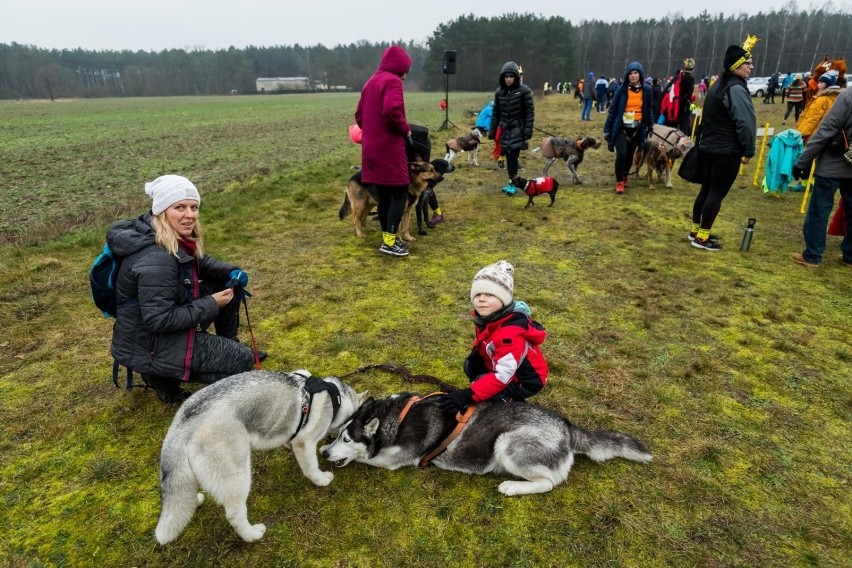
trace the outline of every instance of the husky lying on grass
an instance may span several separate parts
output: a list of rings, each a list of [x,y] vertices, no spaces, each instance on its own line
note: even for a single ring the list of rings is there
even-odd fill
[[[565,481],[573,464],[575,453],[583,454],[597,462],[619,457],[643,463],[651,462],[652,457],[637,440],[620,432],[608,430],[588,431],[574,426],[561,415],[531,403],[514,403],[487,401],[477,405],[466,426],[447,448],[432,461],[438,468],[472,474],[509,474],[525,480],[506,480],[497,489],[506,496],[546,492]],[[334,442],[321,448],[322,455],[340,468],[353,461],[390,469],[418,465],[422,457],[440,444],[457,425],[456,418],[441,411],[438,406],[439,397],[428,397],[412,405],[402,421],[398,418],[412,395],[407,392],[379,400],[368,399],[353,415]]]
[[[250,450],[264,450],[282,447],[291,449],[304,475],[318,486],[326,486],[333,480],[333,473],[319,470],[316,446],[331,430],[337,432],[368,394],[359,393],[336,377],[314,379],[306,370],[286,374],[263,371],[251,371],[232,376],[201,389],[185,401],[176,414],[163,442],[160,469],[160,486],[162,510],[155,534],[160,545],[176,539],[188,524],[204,497],[198,490],[199,486],[224,507],[228,521],[246,542],[256,541],[265,534],[265,524],[249,524],[246,504],[251,484]]]

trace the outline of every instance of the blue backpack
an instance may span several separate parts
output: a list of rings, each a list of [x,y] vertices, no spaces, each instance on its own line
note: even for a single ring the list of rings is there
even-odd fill
[[[117,309],[116,293],[115,284],[122,259],[116,256],[106,243],[101,253],[96,257],[89,270],[89,277],[93,301],[101,311],[104,317],[115,317]]]
[[[96,257],[89,270],[89,275],[92,297],[96,307],[100,309],[104,317],[115,317],[117,312],[116,285],[117,276],[123,259],[115,254],[106,243],[101,253]],[[114,385],[119,389],[118,378],[119,362],[114,359],[112,378]],[[133,388],[132,368],[127,367],[126,389],[129,390]]]

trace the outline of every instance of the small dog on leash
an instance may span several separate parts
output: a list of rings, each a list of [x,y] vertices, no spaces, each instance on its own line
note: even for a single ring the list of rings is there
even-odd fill
[[[538,149],[534,150],[540,152],[547,160],[543,169],[542,176],[546,177],[551,166],[558,159],[563,160],[575,184],[582,184],[576,170],[583,160],[585,151],[590,148],[598,149],[602,142],[596,138],[588,137],[573,139],[561,137],[549,137],[543,139]]]
[[[284,447],[291,449],[304,475],[317,486],[327,486],[334,478],[333,472],[319,470],[316,445],[331,432],[337,432],[367,397],[367,392],[359,393],[336,377],[314,378],[304,369],[285,374],[266,371],[251,371],[231,376],[201,389],[186,400],[175,415],[163,442],[160,464],[161,515],[154,535],[161,545],[171,542],[181,534],[204,499],[199,487],[224,506],[227,520],[246,542],[256,541],[264,535],[267,527],[261,523],[252,525],[247,518],[247,500],[251,486],[251,451]]]
[[[654,173],[657,173],[657,181],[664,184],[668,188],[672,188],[671,179],[671,171],[674,160],[680,156],[679,150],[675,148],[671,149],[669,154],[662,143],[653,143],[649,140],[645,148],[644,153],[641,149],[637,148],[634,155],[633,162],[634,167],[637,178],[642,177],[641,170],[644,165],[646,169],[645,176],[647,178],[649,190],[653,187],[654,179]]]
[[[525,209],[534,204],[534,197],[543,194],[548,194],[550,198],[549,208],[555,203],[555,196],[559,187],[558,181],[554,177],[549,177],[540,177],[532,179],[528,179],[517,177],[512,180],[512,185],[524,191],[528,196],[528,201],[524,208]]]
[[[478,151],[481,141],[483,133],[478,128],[474,128],[471,133],[465,136],[461,136],[447,141],[446,146],[447,153],[444,158],[446,161],[451,163],[457,153],[468,151],[468,157],[467,161],[469,165],[479,165],[478,160]]]
[[[639,177],[639,171],[643,163],[647,168],[647,176],[650,189],[653,184],[653,171],[657,172],[659,181],[664,182],[666,188],[672,188],[671,173],[675,161],[685,155],[695,144],[686,134],[676,128],[663,125],[655,124],[648,134],[644,155],[637,151],[638,156],[634,154],[634,165],[637,177]]]

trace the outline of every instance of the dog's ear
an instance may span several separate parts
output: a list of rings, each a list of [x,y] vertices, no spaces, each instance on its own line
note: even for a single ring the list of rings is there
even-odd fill
[[[372,417],[364,426],[364,432],[367,437],[371,438],[375,435],[379,428],[380,424],[380,420],[376,417]]]
[[[371,401],[374,399],[371,397],[369,397],[369,391],[364,391],[360,393],[356,393],[356,406],[359,407],[367,400]]]

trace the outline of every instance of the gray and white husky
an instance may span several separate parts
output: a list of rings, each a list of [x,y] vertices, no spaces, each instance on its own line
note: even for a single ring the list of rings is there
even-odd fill
[[[508,480],[500,483],[498,490],[507,496],[546,492],[565,481],[573,464],[575,453],[583,454],[597,462],[619,457],[645,463],[653,459],[640,442],[625,434],[609,430],[588,431],[574,426],[561,415],[534,404],[487,401],[477,405],[465,428],[432,463],[439,468],[473,474],[510,474],[526,481]],[[410,397],[410,393],[402,393],[380,400],[369,399],[355,412],[334,441],[320,449],[323,456],[339,467],[355,461],[389,469],[418,465],[420,459],[443,441],[457,425],[456,417],[443,413],[438,407],[438,397],[428,397],[413,405],[403,420],[399,421],[400,413]]]
[[[336,377],[327,377],[320,382],[303,369],[286,374],[263,371],[252,371],[232,376],[201,389],[184,402],[175,416],[163,442],[160,469],[161,514],[155,533],[158,543],[165,544],[180,536],[204,498],[199,486],[224,507],[227,519],[241,537],[248,542],[256,541],[265,534],[265,524],[249,524],[246,504],[251,484],[250,450],[267,450],[283,446],[291,449],[304,475],[318,486],[327,486],[334,477],[332,472],[319,470],[316,446],[330,431],[336,432],[348,419],[368,394],[359,393]],[[305,386],[318,386],[320,390],[311,396]]]

